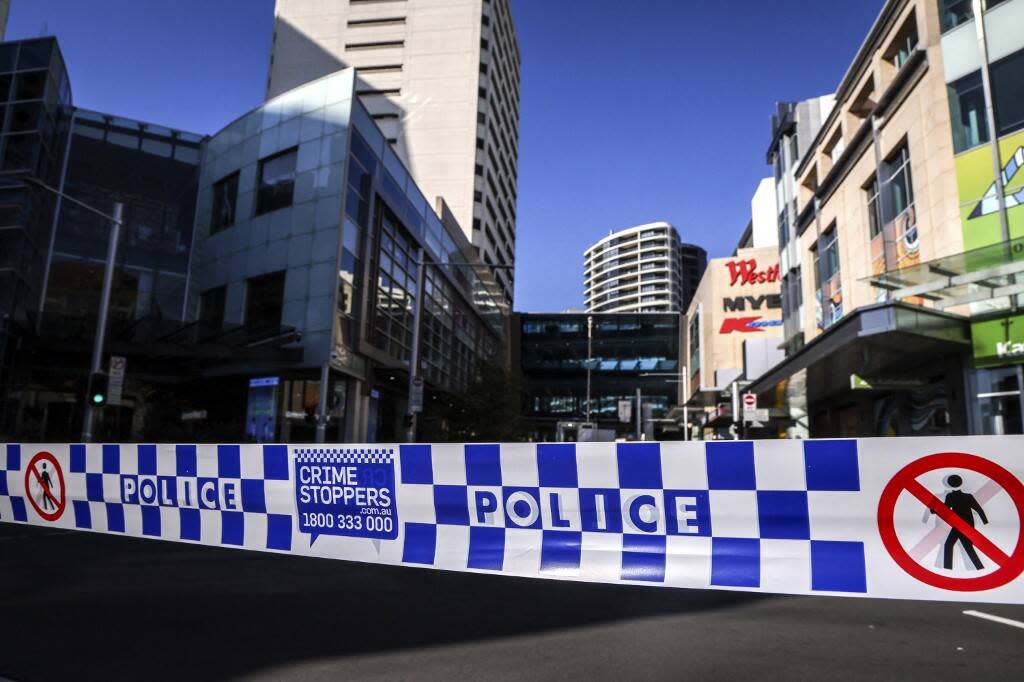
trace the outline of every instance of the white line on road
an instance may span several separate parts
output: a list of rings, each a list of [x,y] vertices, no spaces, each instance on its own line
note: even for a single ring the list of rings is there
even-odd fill
[[[1024,629],[1024,622],[1019,621],[994,615],[974,610],[967,610],[963,611],[964,615],[972,616],[988,620],[1010,626]]]

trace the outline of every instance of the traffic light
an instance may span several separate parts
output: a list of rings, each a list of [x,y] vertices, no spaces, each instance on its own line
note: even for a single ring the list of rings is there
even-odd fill
[[[106,404],[108,395],[108,377],[107,373],[97,372],[90,375],[87,389],[86,398],[88,405],[95,407],[101,407]]]

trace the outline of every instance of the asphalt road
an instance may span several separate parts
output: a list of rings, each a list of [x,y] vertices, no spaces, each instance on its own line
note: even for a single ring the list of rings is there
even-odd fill
[[[16,681],[51,680],[267,679],[272,680],[403,679],[576,679],[799,679],[1020,680],[1024,630],[967,616],[966,608],[1024,621],[1024,607],[834,598],[786,597],[723,592],[595,585],[389,567],[248,552],[75,532],[58,532],[0,523],[0,676]]]

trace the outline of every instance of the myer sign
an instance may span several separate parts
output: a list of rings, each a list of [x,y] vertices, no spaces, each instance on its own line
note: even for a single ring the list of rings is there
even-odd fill
[[[975,362],[978,367],[989,367],[1017,363],[1024,363],[1024,315],[972,323],[972,343]]]

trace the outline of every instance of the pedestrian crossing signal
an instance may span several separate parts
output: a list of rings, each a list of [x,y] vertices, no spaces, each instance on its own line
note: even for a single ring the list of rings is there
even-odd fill
[[[100,407],[106,404],[108,395],[108,376],[104,373],[98,372],[90,375],[87,393],[87,403],[93,407]]]

